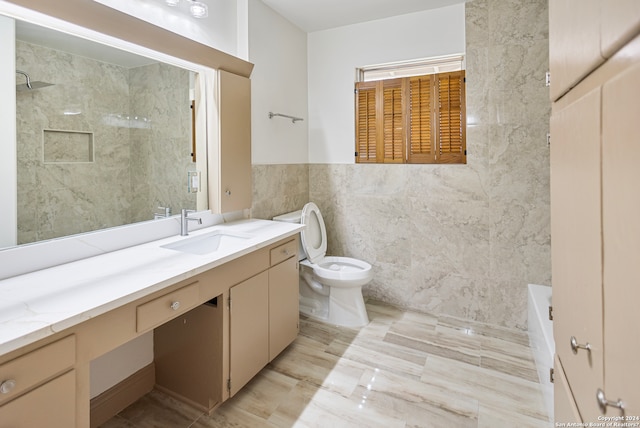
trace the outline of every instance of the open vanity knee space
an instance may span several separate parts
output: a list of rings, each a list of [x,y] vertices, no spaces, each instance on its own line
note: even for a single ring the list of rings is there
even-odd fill
[[[294,340],[298,332],[298,227],[264,220],[244,220],[200,230],[188,238],[172,237],[0,281],[0,420],[12,426],[86,427],[99,425],[149,390],[144,388],[124,398],[111,391],[110,403],[94,412],[90,394],[91,362],[143,335],[153,334],[153,364],[144,383],[168,393],[199,409],[211,412],[235,393]],[[195,254],[167,247],[175,242],[220,235],[242,237],[221,243],[213,251]],[[46,421],[37,421],[38,415],[46,415]]]

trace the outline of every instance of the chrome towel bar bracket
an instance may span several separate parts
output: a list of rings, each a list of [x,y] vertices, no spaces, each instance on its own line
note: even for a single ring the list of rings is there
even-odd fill
[[[296,121],[302,121],[305,119],[298,117],[292,116],[284,114],[278,113],[269,112],[269,118],[271,119],[274,117],[282,117],[287,118],[292,120],[292,124],[293,122],[295,124]]]

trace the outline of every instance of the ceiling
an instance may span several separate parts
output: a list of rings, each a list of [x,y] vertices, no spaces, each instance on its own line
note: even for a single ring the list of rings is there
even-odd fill
[[[294,24],[306,32],[310,32],[363,22],[432,9],[463,3],[468,0],[261,0],[266,4]]]

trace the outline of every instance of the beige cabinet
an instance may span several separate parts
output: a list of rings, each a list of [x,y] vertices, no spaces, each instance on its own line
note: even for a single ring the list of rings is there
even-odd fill
[[[52,380],[7,404],[0,407],[0,428],[32,428],[37,427],[60,428],[76,427],[76,382],[75,373],[73,370]]]
[[[549,0],[549,62],[551,77],[550,95],[552,100],[556,100],[605,60],[601,56],[600,41],[600,0]]]
[[[76,426],[76,379],[75,372],[72,368],[76,361],[76,347],[75,336],[70,336],[47,345],[0,365],[0,428],[9,428],[54,427],[67,428]]]
[[[602,52],[605,57],[610,57],[620,48],[640,32],[640,2],[637,0],[600,0],[601,4],[601,42]]]
[[[640,302],[640,191],[640,129],[636,126],[640,113],[640,36],[636,37],[613,53],[605,53],[609,58],[553,104],[551,123],[551,213],[554,325],[556,352],[555,416],[557,422],[574,422],[578,418],[586,424],[599,422],[603,416],[638,416],[640,412],[640,370],[636,362],[640,347],[640,328],[634,315]],[[609,30],[616,35],[618,42],[629,40],[628,31],[637,32],[640,15],[636,11],[631,20],[626,15],[615,32],[612,24],[602,25],[602,41]],[[603,22],[614,16],[633,13],[636,5],[625,1],[613,1],[606,4],[615,10],[603,15]],[[551,36],[550,45],[554,45],[555,39]]]
[[[640,113],[640,51],[635,58],[635,65],[606,82],[602,92],[603,130],[602,134],[603,162],[603,214],[604,282],[604,331],[605,337],[604,368],[605,376],[603,390],[608,401],[624,401],[626,415],[640,416],[640,370],[638,363],[640,352],[640,330],[637,313],[640,309],[640,131],[638,124]],[[617,409],[608,409],[606,414],[617,415]]]
[[[290,257],[285,261],[273,267],[269,271],[269,361],[273,360],[279,354],[297,337],[299,330],[299,293],[298,262],[297,257]]]
[[[235,286],[230,289],[230,341],[229,345],[230,355],[230,396],[234,395],[269,362],[269,277],[268,272],[264,272]]]
[[[156,380],[156,386],[166,392],[187,400],[191,404],[205,411],[209,411],[223,402],[223,383],[227,377],[223,369],[223,308],[224,300],[221,295],[214,299],[157,328],[154,332],[154,356]]]
[[[552,101],[559,98],[616,52],[640,32],[640,3],[636,0],[549,0],[549,19],[551,88],[550,93]]]
[[[554,334],[557,353],[571,382],[577,402],[593,400],[594,392],[603,382],[602,297],[602,244],[601,240],[600,117],[600,88],[596,88],[565,107],[554,104],[551,121],[551,133],[553,141],[551,148],[551,203],[553,208],[551,222],[552,244],[552,265],[554,318]],[[589,344],[590,350],[577,348],[575,353],[571,345],[572,340],[584,345]],[[592,406],[589,420],[597,420],[597,409]]]
[[[299,324],[298,303],[298,237],[291,237],[249,254],[191,279],[188,284],[139,306],[137,310],[151,307],[155,310],[143,311],[146,324],[164,323],[154,329],[154,347],[157,387],[205,411],[211,411],[225,400],[234,395],[297,337]],[[199,287],[201,296],[209,290],[217,290],[222,293],[206,303],[177,316],[166,310],[175,300],[191,304],[192,289]],[[170,315],[173,320],[166,322]]]
[[[270,269],[237,285],[230,289],[230,392],[231,397],[269,362],[282,352],[297,337],[299,326],[298,254],[298,237],[270,249]]]
[[[218,74],[219,141],[218,152],[213,154],[211,164],[217,166],[217,185],[212,185],[210,191],[210,208],[215,212],[230,212],[250,208],[252,199],[251,142],[251,83],[249,78],[233,74],[219,69]],[[209,172],[210,175],[216,173],[215,169]]]

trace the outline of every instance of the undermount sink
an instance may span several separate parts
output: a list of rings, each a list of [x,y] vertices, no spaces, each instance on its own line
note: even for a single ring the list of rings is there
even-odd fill
[[[164,248],[191,254],[204,255],[223,250],[230,247],[233,247],[252,237],[252,235],[237,232],[233,233],[225,231],[217,230],[206,234],[185,239],[161,246],[161,248]]]

